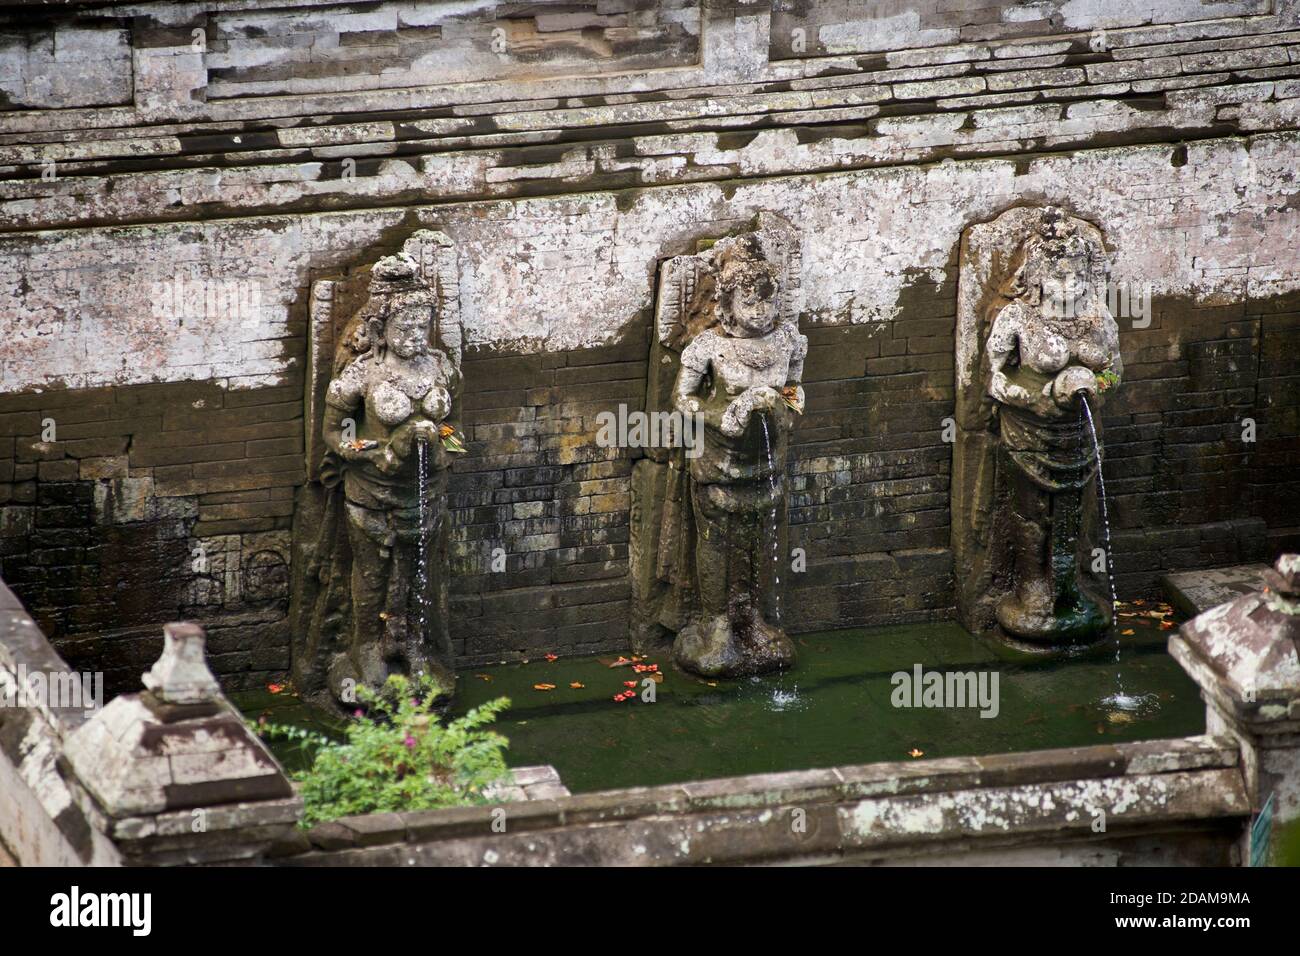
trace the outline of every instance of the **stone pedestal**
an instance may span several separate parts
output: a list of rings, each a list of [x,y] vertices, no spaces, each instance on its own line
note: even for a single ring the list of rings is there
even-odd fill
[[[128,865],[170,865],[255,861],[276,840],[290,832],[301,815],[302,803],[279,765],[222,694],[204,659],[205,632],[198,625],[176,623],[165,626],[165,651],[145,678],[146,692],[118,697],[69,736],[64,757],[80,789],[84,807],[115,845]]]
[[[1169,641],[1169,650],[1199,686],[1207,705],[1207,733],[1235,738],[1242,753],[1243,771],[1254,811],[1258,814],[1272,796],[1274,829],[1300,820],[1300,554],[1283,555],[1264,577],[1265,590],[1242,596],[1207,611],[1185,624]],[[1249,860],[1249,835],[1244,838],[1242,860]]]

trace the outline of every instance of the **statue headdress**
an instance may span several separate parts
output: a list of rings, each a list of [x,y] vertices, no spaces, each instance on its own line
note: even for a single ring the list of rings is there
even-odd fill
[[[766,259],[756,237],[752,234],[722,239],[712,249],[716,273],[715,298],[744,286],[755,285],[765,299],[776,295],[780,286],[780,275],[778,269]]]
[[[1079,261],[1088,284],[1094,290],[1104,287],[1110,272],[1109,258],[1098,234],[1084,222],[1067,214],[1058,207],[1047,207],[1038,226],[1024,242],[1021,248],[1021,262],[1013,277],[1010,293],[1013,297],[1024,297],[1033,303],[1039,303],[1041,295],[1041,273],[1047,261],[1066,259]]]
[[[422,277],[418,263],[406,252],[380,258],[370,269],[369,299],[361,311],[361,319],[356,328],[352,348],[357,352],[365,352],[382,345],[387,318],[398,305],[426,306],[436,312],[438,303],[435,292]]]

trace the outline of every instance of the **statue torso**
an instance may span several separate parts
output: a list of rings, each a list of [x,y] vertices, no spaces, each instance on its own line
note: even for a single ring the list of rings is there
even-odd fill
[[[712,375],[712,391],[714,397],[724,397],[728,402],[749,388],[758,386],[783,387],[789,379],[789,372],[796,345],[794,338],[787,326],[779,325],[766,336],[748,339],[728,336],[715,329],[709,329],[699,335],[691,345],[708,361]]]
[[[394,430],[413,418],[424,414],[421,404],[435,387],[450,388],[452,374],[451,363],[440,351],[389,363],[370,354],[360,356],[335,379],[338,384],[338,398],[352,407],[364,403],[364,412],[358,425],[358,438],[384,439]]]
[[[729,336],[714,328],[698,334],[682,355],[683,364],[708,373],[711,381],[699,393],[700,401],[717,416],[737,397],[751,387],[769,386],[780,390],[789,380],[791,364],[802,348],[804,339],[788,326],[779,325],[768,335],[749,339]],[[769,413],[753,415],[743,433],[732,438],[710,423],[706,428],[703,454],[689,461],[693,478],[705,484],[729,484],[737,482],[763,482],[765,493],[774,494],[776,488],[767,486],[783,472],[787,438],[792,426],[792,412],[781,403]]]
[[[1004,309],[998,318],[999,323],[1005,319],[1018,342],[1020,364],[1042,375],[1051,376],[1071,365],[1082,365],[1099,373],[1111,364],[1118,349],[1118,331],[1114,319],[1104,304],[1096,303],[1089,311],[1067,318],[1054,317],[1045,309],[1022,303],[1014,303]]]

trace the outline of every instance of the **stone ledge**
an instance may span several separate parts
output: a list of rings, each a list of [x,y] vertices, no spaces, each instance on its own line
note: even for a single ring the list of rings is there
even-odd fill
[[[1174,607],[1182,614],[1193,616],[1245,594],[1257,592],[1263,587],[1263,574],[1270,569],[1266,563],[1250,563],[1238,565],[1172,573],[1162,576],[1160,582]]]
[[[293,865],[378,863],[401,864],[683,863],[752,861],[765,855],[841,854],[856,849],[886,850],[930,840],[964,840],[972,837],[1040,840],[1044,833],[1077,829],[1086,838],[1092,819],[1085,804],[1126,807],[1110,824],[1120,828],[1239,818],[1250,813],[1235,749],[1226,739],[1196,737],[1129,744],[906,763],[888,763],[730,778],[677,785],[607,791],[498,807],[484,806],[345,819],[314,828],[307,836],[314,850],[278,860]],[[797,807],[807,815],[808,827],[802,835],[789,827],[789,811]]]

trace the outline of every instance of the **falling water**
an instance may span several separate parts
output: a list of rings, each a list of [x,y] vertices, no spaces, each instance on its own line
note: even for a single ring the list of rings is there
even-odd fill
[[[417,442],[417,479],[419,526],[415,584],[416,588],[419,613],[419,641],[423,643],[427,630],[427,615],[429,600],[428,590],[429,532],[429,450],[427,440],[421,437]]]
[[[1094,419],[1086,394],[1081,396],[1081,411],[1086,420],[1093,445],[1097,469],[1098,497],[1104,532],[1104,553],[1109,584],[1112,608],[1112,631],[1115,642],[1116,693],[1102,700],[1103,704],[1113,706],[1121,710],[1134,711],[1141,709],[1152,702],[1151,695],[1130,695],[1125,692],[1120,664],[1121,650],[1118,623],[1118,602],[1114,579],[1111,552],[1112,545],[1103,472],[1102,455]]]
[[[1104,551],[1112,604],[1112,621],[1114,621],[1117,610],[1117,599],[1111,559],[1111,541],[1104,481],[1101,450],[1093,417],[1086,395],[1081,395],[1081,410],[1087,421],[1093,445],[1097,467],[1098,497],[1105,535],[1105,546]],[[1116,658],[1118,664],[1119,648],[1117,639]]]
[[[771,622],[778,628],[782,626],[782,616],[780,604],[780,571],[778,512],[778,491],[773,450],[766,415],[761,415],[765,450],[773,503],[770,515],[772,531],[771,536],[771,545],[774,579],[775,621]]]

